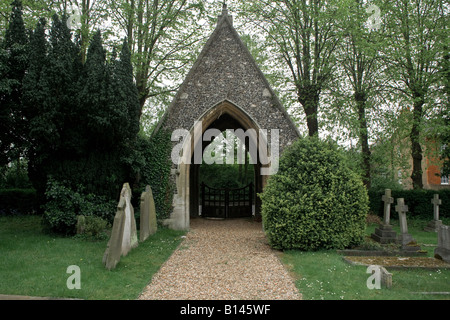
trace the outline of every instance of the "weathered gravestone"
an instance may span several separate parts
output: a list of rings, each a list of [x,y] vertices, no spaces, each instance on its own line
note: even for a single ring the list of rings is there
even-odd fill
[[[383,244],[390,243],[395,243],[397,240],[397,235],[390,224],[390,207],[394,200],[391,196],[391,190],[386,188],[385,193],[382,197],[382,200],[384,203],[383,221],[371,236],[374,240],[378,242]]]
[[[151,235],[155,234],[157,230],[157,225],[156,212],[154,200],[151,188],[150,186],[147,186],[145,191],[141,194],[140,213],[140,242],[144,241]]]
[[[420,245],[419,247],[413,237],[408,233],[408,229],[406,216],[406,212],[408,212],[408,206],[404,202],[404,198],[397,198],[397,204],[395,209],[399,216],[400,231],[400,235],[398,237],[398,242],[401,246],[401,249],[407,251],[416,251],[420,250]]]
[[[441,205],[443,201],[439,199],[439,195],[438,194],[434,194],[434,196],[431,202],[433,205],[433,220],[429,222],[427,226],[423,229],[426,231],[431,232],[437,232],[439,227],[443,224],[441,220],[439,220],[439,205]]]
[[[136,223],[134,215],[134,210],[131,204],[131,190],[128,183],[125,183],[122,189],[119,202],[114,220],[112,232],[103,259],[103,263],[107,269],[114,269],[119,261],[121,256],[126,256],[132,248],[134,248],[138,246]]]
[[[77,220],[76,229],[77,234],[83,234],[85,232],[86,224],[86,217],[82,215],[78,215],[80,216],[77,216]]]
[[[391,288],[392,286],[392,274],[387,271],[383,266],[377,265],[370,265],[367,269],[367,273],[372,273],[372,277],[371,275],[367,280],[367,287],[370,289],[381,289],[381,285],[387,288]],[[375,283],[372,282],[375,280]]]
[[[440,225],[438,229],[438,245],[434,252],[434,257],[443,260],[450,263],[450,227],[445,225]]]

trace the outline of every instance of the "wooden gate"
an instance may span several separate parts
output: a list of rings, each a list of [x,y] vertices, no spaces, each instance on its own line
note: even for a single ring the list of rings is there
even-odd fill
[[[214,188],[207,186],[204,182],[201,185],[201,197],[202,211],[201,215],[204,217],[227,218],[231,218],[248,217],[252,216],[253,194],[253,182],[243,188],[233,189],[227,189],[229,188],[221,189]]]

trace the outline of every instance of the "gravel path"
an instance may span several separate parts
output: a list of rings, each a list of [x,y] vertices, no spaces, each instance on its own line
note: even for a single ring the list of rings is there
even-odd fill
[[[301,299],[293,280],[279,260],[274,251],[269,247],[260,223],[244,219],[220,220],[192,219],[191,224],[191,230],[178,248],[154,276],[151,283],[144,290],[139,299],[144,300],[255,300],[267,300],[281,299],[286,300]]]

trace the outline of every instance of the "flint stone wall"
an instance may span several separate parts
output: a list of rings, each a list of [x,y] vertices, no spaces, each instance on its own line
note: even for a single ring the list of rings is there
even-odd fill
[[[210,111],[217,110],[219,120],[224,109],[214,109],[229,103],[240,110],[239,114],[252,119],[250,127],[267,130],[267,145],[271,149],[271,139],[270,130],[279,129],[278,151],[281,156],[282,150],[300,137],[299,131],[287,113],[245,45],[232,25],[232,17],[228,15],[225,4],[224,9],[219,19],[215,30],[207,42],[196,62],[187,76],[170,106],[156,128],[155,133],[162,128],[171,133],[178,129],[184,129],[192,132],[195,122],[207,118],[207,114],[217,116]],[[190,218],[190,207],[195,207],[195,202],[190,203],[190,195],[197,191],[190,189],[189,166],[172,163],[172,170],[171,181],[175,187],[172,203],[174,207],[169,219],[163,222],[171,228],[178,230],[189,230]],[[255,191],[261,192],[264,184],[264,178],[259,178]],[[172,141],[172,147],[178,145],[180,141]],[[231,115],[235,120],[240,121],[239,116]],[[249,125],[247,121],[247,127],[241,128],[247,130]]]
[[[261,129],[280,129],[280,151],[299,137],[298,131],[268,83],[246,47],[233,27],[229,18],[225,16],[219,21],[218,26],[209,40],[176,96],[165,117],[164,128],[171,132],[181,128],[190,130],[196,121],[211,108],[226,100],[241,108],[258,124]]]

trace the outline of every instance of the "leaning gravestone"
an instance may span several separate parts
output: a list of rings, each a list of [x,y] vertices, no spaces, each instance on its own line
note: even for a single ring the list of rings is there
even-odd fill
[[[445,225],[440,225],[438,229],[438,245],[434,252],[434,257],[443,260],[450,263],[450,227]]]
[[[76,229],[77,234],[83,234],[85,232],[86,224],[86,220],[85,216],[81,215],[79,215],[78,217],[77,215],[77,220]]]
[[[151,235],[155,234],[157,230],[156,210],[151,188],[150,186],[147,186],[145,191],[141,194],[140,213],[140,242],[144,241]]]
[[[380,268],[381,274],[381,284],[387,288],[390,289],[392,286],[392,273],[388,272],[385,268],[381,266]]]
[[[431,232],[437,232],[439,227],[443,224],[441,220],[439,220],[439,205],[441,205],[443,201],[439,199],[439,195],[438,194],[434,194],[434,196],[431,202],[433,205],[433,220],[429,222],[427,226],[423,229],[426,231]]]
[[[408,212],[408,206],[404,202],[404,198],[397,199],[397,204],[395,208],[396,212],[398,212],[399,218],[400,230],[400,234],[398,237],[398,242],[401,246],[401,249],[405,251],[416,251],[420,250],[420,246],[418,246],[416,242],[408,231],[407,221],[406,216],[406,212]]]
[[[121,256],[126,256],[132,248],[137,247],[138,243],[137,237],[136,224],[134,214],[134,210],[131,204],[131,190],[128,183],[125,183],[122,189],[119,202],[114,220],[113,227],[110,240],[109,241],[103,259],[103,263],[107,269],[114,269],[119,261]]]
[[[390,207],[394,200],[391,196],[391,190],[386,188],[385,193],[382,197],[382,200],[384,203],[383,221],[371,236],[374,240],[378,242],[383,244],[390,243],[395,243],[397,240],[397,235],[390,224]]]

